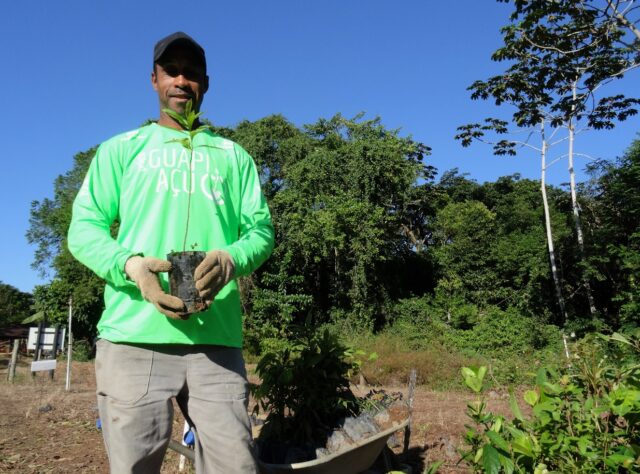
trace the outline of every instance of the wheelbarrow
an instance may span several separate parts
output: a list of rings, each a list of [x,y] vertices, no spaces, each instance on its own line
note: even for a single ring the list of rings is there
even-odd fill
[[[354,444],[322,458],[303,462],[288,464],[274,464],[258,461],[260,474],[287,474],[291,473],[302,474],[357,474],[365,471],[372,466],[386,445],[388,440],[395,432],[405,429],[408,425],[409,418],[397,423],[387,429],[367,438],[359,440]],[[194,451],[172,440],[169,447],[193,462],[195,457]]]
[[[288,464],[276,464],[266,463],[258,460],[260,474],[357,474],[367,470],[372,466],[385,447],[389,438],[397,431],[404,430],[404,452],[406,452],[409,446],[414,391],[416,383],[416,370],[412,368],[410,376],[408,400],[408,417],[402,421],[394,423],[391,427],[372,436],[359,440],[355,444],[348,446],[341,450],[322,458],[303,462]],[[171,439],[169,447],[194,462],[195,456],[192,450]]]

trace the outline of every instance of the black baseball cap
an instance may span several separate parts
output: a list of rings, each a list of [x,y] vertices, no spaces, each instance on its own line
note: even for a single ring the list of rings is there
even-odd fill
[[[177,42],[185,44],[191,47],[201,59],[206,72],[206,59],[204,49],[191,37],[184,32],[178,31],[158,41],[154,48],[153,60],[154,64],[158,61],[170,45]]]

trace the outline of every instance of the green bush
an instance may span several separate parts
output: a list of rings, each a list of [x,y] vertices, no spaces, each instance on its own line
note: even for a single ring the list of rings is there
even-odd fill
[[[611,473],[640,472],[640,368],[637,358],[634,362],[621,365],[611,365],[605,357],[607,351],[590,340],[578,347],[573,363],[560,371],[542,368],[537,371],[534,389],[524,393],[524,401],[532,407],[532,419],[525,419],[515,398],[511,394],[512,422],[487,411],[484,397],[468,405],[467,413],[474,423],[466,434],[467,449],[462,451],[463,460],[476,472],[505,473],[521,472],[550,473]],[[478,394],[482,391],[486,367],[462,369],[466,385]],[[640,356],[640,333],[630,337],[617,334],[602,339],[623,344]]]
[[[546,364],[554,364],[562,352],[562,339],[558,328],[531,317],[523,316],[515,307],[504,310],[491,306],[481,310],[471,305],[452,306],[452,321],[448,322],[437,314],[440,310],[427,298],[411,298],[397,303],[392,309],[396,321],[385,332],[400,339],[404,348],[411,351],[437,351],[443,348],[451,353],[458,353],[458,359],[468,359],[483,360],[485,365],[490,365],[493,379],[499,383],[519,383],[528,382],[526,368]],[[464,308],[471,317],[463,319],[467,321],[475,320],[475,324],[469,329],[461,329],[454,324],[453,320],[461,321]],[[457,376],[451,374],[452,380]]]
[[[524,316],[514,308],[510,308],[505,311],[495,307],[488,307],[481,316],[478,322],[471,330],[458,333],[462,347],[469,351],[473,351],[483,355],[504,359],[526,355],[538,350],[550,347],[556,350],[560,350],[561,334],[556,326],[546,324],[536,318]]]
[[[93,354],[92,347],[88,340],[83,339],[73,342],[73,346],[72,350],[73,356],[73,360],[81,362],[85,362],[91,360]]]
[[[357,400],[349,388],[350,378],[360,365],[355,353],[344,345],[328,330],[301,335],[290,344],[279,347],[275,346],[261,358],[255,370],[263,382],[252,390],[258,402],[254,411],[263,410],[268,414],[260,436],[261,440],[291,441],[298,445],[322,441],[328,431],[341,417],[358,410]]]

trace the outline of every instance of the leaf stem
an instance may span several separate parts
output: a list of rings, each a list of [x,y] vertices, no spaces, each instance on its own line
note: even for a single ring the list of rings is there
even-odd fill
[[[186,252],[186,244],[188,233],[190,218],[190,207],[192,192],[192,180],[193,174],[192,170],[193,154],[194,154],[192,137],[190,135],[189,139],[190,143],[190,155],[188,171],[189,179],[189,183],[187,192],[188,194],[187,211],[186,216],[185,233],[183,241],[182,252]]]

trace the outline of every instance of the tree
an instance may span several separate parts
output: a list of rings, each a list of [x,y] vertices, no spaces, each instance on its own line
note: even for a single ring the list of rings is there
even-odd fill
[[[585,192],[590,198],[587,215],[587,224],[593,236],[590,242],[589,266],[597,278],[597,293],[610,325],[615,329],[622,327],[631,328],[640,326],[640,141],[636,140],[622,157],[613,162],[597,162],[590,166],[592,180]]]
[[[515,7],[515,18],[532,14],[541,15],[555,11],[565,11],[570,7],[588,12],[594,18],[594,22],[600,25],[605,25],[612,31],[626,30],[628,34],[616,39],[620,44],[626,46],[631,46],[640,39],[640,31],[637,26],[640,16],[636,0],[580,0],[576,1],[558,0],[549,1],[545,0],[497,0],[506,3],[513,2]]]
[[[440,210],[437,214],[434,225],[434,243],[433,250],[443,275],[439,285],[457,280],[461,282],[468,299],[477,304],[486,304],[494,298],[494,292],[498,289],[495,283],[497,277],[494,273],[495,267],[494,257],[490,249],[494,247],[496,232],[495,214],[488,209],[482,202],[469,200],[462,202],[452,202]]]
[[[538,152],[541,160],[540,189],[543,205],[547,247],[550,267],[556,294],[556,300],[562,321],[566,321],[567,317],[565,299],[557,263],[556,249],[555,249],[546,181],[546,175],[548,158],[549,140],[547,136],[547,119],[546,115],[541,115],[544,101],[540,98],[536,104],[524,103],[518,93],[505,98],[496,99],[497,104],[505,102],[525,110],[533,107],[533,116],[526,118],[515,118],[519,112],[514,113],[514,122],[519,126],[531,127],[537,125],[538,129],[539,144],[536,146],[528,142],[516,142],[502,139],[494,142],[487,142],[494,145],[494,153],[498,155],[517,154],[514,150],[517,145],[528,147]],[[492,118],[487,118],[484,125],[476,123],[462,126],[457,129],[461,132],[455,137],[462,141],[463,146],[468,146],[475,140],[484,141],[485,132],[493,131],[499,135],[508,133],[507,122]],[[472,98],[487,98],[490,96],[479,81],[473,84],[482,88],[482,93],[473,93]],[[501,86],[494,86],[496,94],[501,94]],[[533,120],[540,120],[534,123]]]
[[[637,100],[625,98],[621,95],[603,98],[594,104],[594,95],[600,87],[615,78],[619,79],[629,70],[638,66],[638,47],[626,41],[626,29],[632,23],[620,21],[624,14],[631,14],[632,2],[570,2],[517,1],[512,20],[521,20],[507,28],[509,38],[504,53],[507,58],[529,56],[554,67],[542,71],[546,81],[552,81],[553,85],[547,87],[555,92],[555,102],[551,109],[554,114],[554,120],[567,128],[568,162],[573,217],[581,259],[584,260],[584,240],[577,199],[574,168],[574,143],[581,121],[586,115],[587,127],[600,128],[612,128],[614,119],[623,120],[637,112],[633,107]],[[583,280],[591,314],[596,315],[589,281],[585,276]]]
[[[554,303],[554,285],[548,270],[548,256],[545,247],[543,208],[539,198],[539,184],[532,180],[521,179],[519,175],[501,177],[495,182],[479,184],[447,171],[437,185],[448,195],[448,203],[441,205],[431,230],[433,236],[430,251],[435,257],[437,284],[435,298],[436,306],[456,306],[473,305],[482,311],[491,306],[506,310],[513,307],[524,317],[539,317],[553,320],[548,309]],[[551,202],[550,217],[563,253],[572,253],[564,247],[571,230],[567,227],[565,210],[556,207],[555,202],[564,202],[567,193],[557,188],[550,188]],[[564,275],[571,279],[573,274]]]
[[[0,281],[0,327],[21,322],[23,320],[31,314],[31,307],[33,304],[33,296],[29,293],[23,292],[13,286]]]
[[[299,321],[312,315],[316,322],[324,322],[332,311],[347,312],[356,326],[371,328],[389,291],[394,291],[394,276],[381,271],[382,267],[400,269],[395,263],[411,256],[417,243],[415,237],[421,230],[420,204],[425,198],[417,189],[420,180],[429,180],[433,171],[421,162],[429,149],[409,138],[400,138],[397,130],[386,130],[379,119],[365,120],[358,116],[350,120],[338,115],[328,119],[321,119],[297,132],[277,119],[267,118],[254,128],[245,123],[238,127],[235,138],[246,146],[263,168],[262,174],[271,180],[268,188],[277,189],[270,201],[276,234],[276,248],[262,275],[270,279],[267,289],[284,288],[289,284],[278,279],[290,277],[291,290],[279,294],[309,296],[312,302],[303,298],[297,301],[302,304],[293,318]],[[257,136],[251,137],[248,132],[252,127]]]
[[[625,41],[625,31],[620,26],[619,20],[613,21],[592,6],[592,2],[554,1],[516,1],[511,24],[503,28],[504,46],[493,54],[492,60],[512,62],[504,73],[484,81],[477,81],[471,86],[472,98],[495,99],[497,106],[506,103],[516,107],[511,120],[517,127],[526,128],[538,126],[541,145],[535,147],[528,141],[501,140],[494,142],[495,154],[516,154],[516,145],[535,148],[541,155],[541,192],[546,209],[546,189],[544,183],[551,141],[563,126],[568,130],[566,139],[569,144],[568,156],[574,221],[579,248],[584,255],[584,244],[576,192],[573,161],[576,129],[582,120],[590,128],[612,128],[617,120],[621,121],[636,113],[634,106],[640,101],[619,95],[596,100],[595,93],[603,85],[612,80],[623,77],[624,73],[638,64],[638,49]],[[508,133],[507,122],[496,119],[487,119],[484,124],[472,124],[460,127],[458,137],[466,147],[474,140],[482,140],[486,132]],[[564,314],[564,300],[555,261],[552,232],[546,211],[548,241],[550,261],[560,308]],[[595,312],[589,282],[585,275],[583,280],[592,316]],[[555,129],[549,134],[548,125]]]

